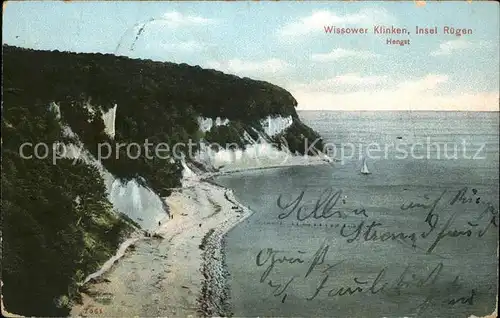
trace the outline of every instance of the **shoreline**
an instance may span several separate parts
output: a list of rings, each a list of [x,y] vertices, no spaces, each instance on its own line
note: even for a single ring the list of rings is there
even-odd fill
[[[81,293],[84,303],[73,306],[70,316],[98,316],[92,314],[92,310],[99,310],[99,316],[145,317],[181,317],[192,317],[196,316],[209,317],[232,317],[230,288],[228,282],[230,275],[226,263],[225,246],[228,232],[255,213],[237,200],[232,190],[219,185],[213,180],[217,175],[202,174],[183,178],[184,187],[175,189],[164,201],[169,205],[174,218],[165,217],[161,222],[161,226],[151,232],[157,237],[141,237],[142,230],[134,232],[121,243],[114,256],[107,260],[98,271],[87,276],[85,280],[85,291]],[[237,172],[278,168],[283,166],[241,170]],[[129,265],[132,264],[145,263],[141,271]],[[134,284],[130,289],[128,284]]]
[[[136,231],[122,243],[114,256],[104,263],[98,271],[87,276],[83,284],[82,303],[73,305],[70,316],[86,316],[92,308],[100,310],[106,316],[231,316],[230,295],[228,280],[229,273],[225,261],[226,234],[239,223],[245,220],[254,213],[236,199],[232,190],[217,184],[213,180],[216,176],[240,172],[299,166],[328,164],[320,159],[306,161],[294,162],[288,165],[251,167],[213,173],[193,174],[183,177],[182,187],[176,188],[164,202],[169,206],[172,217],[166,216],[159,227],[152,231],[152,237],[140,237]]]
[[[294,167],[300,166],[301,167],[309,166],[328,165],[332,166],[336,163],[341,161],[338,159],[333,159],[332,161],[328,161],[315,157],[311,156],[308,158],[315,158],[312,160],[307,158],[303,159],[304,161],[291,162],[286,164],[271,165],[255,166],[250,166],[238,168],[232,168],[228,169],[220,168],[220,170],[216,172],[207,172],[202,175],[198,177],[200,181],[204,181],[211,180],[216,177],[238,173],[245,172],[251,172],[256,171],[278,169]],[[213,183],[214,185],[222,187],[214,183]]]
[[[102,265],[99,271],[87,276],[82,285],[82,303],[73,305],[70,316],[85,316],[93,310],[100,310],[104,316],[199,316],[229,315],[230,308],[228,302],[227,273],[224,258],[224,236],[233,227],[253,214],[251,210],[237,202],[232,191],[207,180],[195,180],[190,187],[180,188],[166,199],[174,219],[166,217],[159,228],[154,231],[153,237],[130,237],[122,242],[116,254]],[[157,290],[157,299],[147,299],[150,295],[150,290]],[[138,263],[146,264],[141,269],[133,266]],[[127,280],[126,276],[141,278]],[[154,308],[161,303],[165,305]]]
[[[254,212],[237,201],[231,189],[226,189],[225,194],[225,199],[232,204],[238,207],[241,214],[237,218],[222,224],[216,229],[212,233],[208,232],[204,237],[204,239],[208,237],[206,247],[203,254],[203,260],[201,266],[201,271],[204,277],[201,293],[198,298],[199,310],[202,316],[207,317],[219,316],[220,317],[228,317],[232,316],[230,301],[230,288],[227,280],[230,274],[226,262],[225,246],[227,233],[233,228],[251,216]]]

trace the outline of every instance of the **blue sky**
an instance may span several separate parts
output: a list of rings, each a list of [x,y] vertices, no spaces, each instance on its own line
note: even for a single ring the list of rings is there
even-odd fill
[[[433,3],[418,7],[413,1],[403,2],[199,2],[59,2],[9,2],[4,10],[3,35],[4,43],[30,48],[67,50],[78,52],[101,52],[215,68],[229,73],[273,82],[289,90],[299,102],[298,109],[369,110],[498,110],[499,82],[499,5],[495,2],[462,1]],[[324,25],[334,25],[338,27],[367,27],[370,33],[365,35],[334,35],[324,33]],[[410,35],[376,35],[372,33],[373,25],[404,27],[410,31]],[[473,34],[460,37],[442,34],[443,26],[472,29]],[[438,27],[439,35],[415,35],[415,27]],[[410,39],[410,45],[401,46],[387,45],[386,38]],[[141,26],[145,26],[137,41],[135,37]]]

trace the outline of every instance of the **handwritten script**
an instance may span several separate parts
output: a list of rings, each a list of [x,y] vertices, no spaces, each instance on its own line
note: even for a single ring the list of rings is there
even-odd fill
[[[483,240],[488,234],[496,235],[498,226],[498,209],[489,201],[482,199],[477,189],[466,187],[456,190],[444,189],[435,193],[424,193],[419,200],[402,201],[396,208],[399,220],[408,220],[406,229],[395,228],[391,215],[381,216],[371,212],[362,206],[347,205],[343,190],[331,187],[324,190],[313,200],[306,200],[305,190],[288,200],[281,194],[276,202],[280,212],[275,216],[282,222],[287,221],[296,226],[314,226],[326,228],[334,228],[333,234],[325,235],[323,243],[312,249],[281,250],[269,247],[260,250],[255,257],[255,263],[260,274],[259,283],[269,285],[272,297],[278,298],[281,303],[285,303],[290,294],[300,294],[306,302],[318,299],[346,297],[358,295],[400,295],[406,291],[425,290],[422,294],[426,297],[419,303],[415,303],[415,311],[422,312],[431,305],[448,306],[473,305],[479,297],[477,288],[463,282],[464,277],[448,273],[449,248],[463,244],[468,240]],[[342,244],[346,248],[354,244],[402,244],[408,251],[409,258],[413,253],[426,260],[425,265],[412,264],[410,259],[404,267],[382,266],[371,273],[353,274],[346,278],[345,272],[349,272],[349,260],[348,256],[331,252],[333,244]],[[304,284],[315,287],[308,290],[308,294],[292,292],[301,288]],[[288,278],[283,273],[292,273]]]

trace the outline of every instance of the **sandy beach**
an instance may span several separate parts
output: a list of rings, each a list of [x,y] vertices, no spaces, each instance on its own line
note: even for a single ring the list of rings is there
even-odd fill
[[[70,315],[84,317],[162,317],[231,316],[231,310],[228,286],[225,278],[228,274],[225,264],[224,246],[226,233],[237,224],[252,215],[252,211],[238,203],[231,190],[214,184],[211,180],[211,176],[246,170],[255,170],[249,167],[205,175],[197,175],[190,171],[186,173],[182,181],[183,187],[177,189],[165,200],[170,209],[171,217],[167,216],[153,232],[151,237],[145,237],[142,231],[138,231],[122,243],[114,256],[104,263],[100,270],[86,277],[82,291],[82,303],[73,305]],[[257,169],[268,169],[274,167],[260,167]],[[325,163],[318,160],[314,164]]]
[[[87,277],[82,304],[75,305],[71,312],[71,316],[92,316],[93,312],[105,316],[191,316],[227,314],[220,311],[227,305],[221,303],[225,284],[222,278],[224,271],[222,250],[223,236],[231,227],[251,215],[251,211],[238,204],[231,191],[208,182],[191,179],[184,183],[184,187],[177,190],[166,199],[172,218],[167,217],[154,232],[152,237],[132,237],[123,243],[114,257],[104,264],[100,271]]]
[[[166,216],[158,227],[152,231],[151,237],[146,237],[141,230],[135,233],[121,244],[115,255],[106,262],[98,271],[87,276],[83,283],[82,303],[72,306],[71,316],[121,316],[125,317],[142,316],[173,316],[178,317],[201,316],[225,316],[230,315],[228,288],[224,277],[228,276],[224,262],[223,247],[225,235],[231,228],[251,215],[252,211],[238,203],[231,190],[214,184],[211,180],[217,175],[234,173],[238,171],[268,169],[294,165],[326,164],[325,160],[315,157],[299,157],[291,156],[283,166],[274,164],[262,165],[244,165],[223,169],[216,173],[195,173],[184,164],[182,188],[173,189],[173,193],[165,199],[170,211],[170,216]]]

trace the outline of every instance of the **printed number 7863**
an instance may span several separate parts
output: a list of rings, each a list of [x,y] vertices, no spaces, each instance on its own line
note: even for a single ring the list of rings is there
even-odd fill
[[[102,314],[104,312],[103,308],[97,307],[89,307],[84,310],[84,313],[89,314]]]

